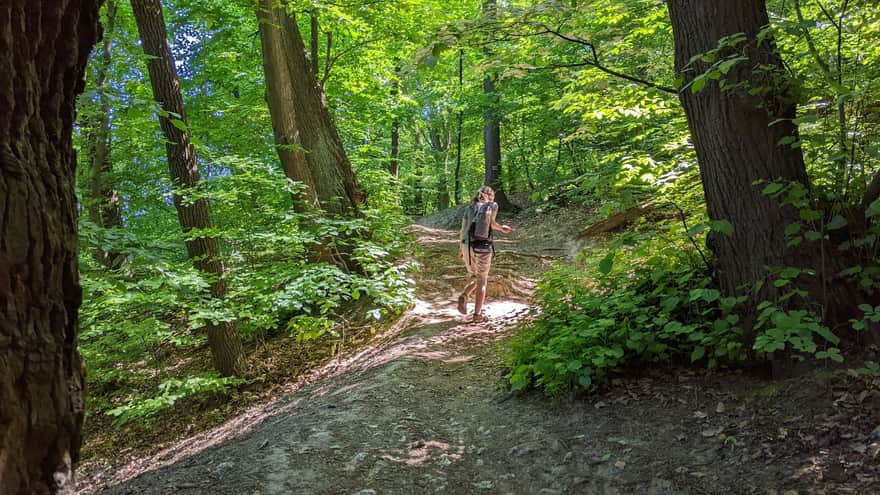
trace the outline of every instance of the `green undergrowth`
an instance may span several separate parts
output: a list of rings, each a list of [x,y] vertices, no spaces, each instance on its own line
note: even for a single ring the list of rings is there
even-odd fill
[[[204,328],[208,323],[235,321],[248,356],[277,338],[292,342],[323,342],[318,348],[339,347],[347,327],[357,326],[362,331],[376,332],[413,302],[414,286],[409,265],[402,261],[406,238],[401,232],[403,217],[368,210],[362,219],[319,219],[303,229],[301,220],[293,217],[264,229],[226,230],[223,240],[227,258],[227,296],[222,300],[209,298],[208,279],[194,270],[190,261],[180,256],[180,245],[172,241],[144,240],[130,234],[123,238],[113,231],[95,229],[85,222],[81,232],[85,246],[114,249],[127,259],[118,271],[97,267],[84,248],[82,263],[83,304],[80,310],[81,328],[78,347],[86,363],[89,394],[86,412],[90,415],[109,415],[117,425],[134,420],[149,420],[186,398],[189,408],[193,401],[214,401],[219,396],[235,394],[255,381],[265,380],[267,363],[247,363],[251,371],[242,378],[219,377],[210,368]],[[327,252],[346,253],[343,263],[317,262],[308,260],[309,247],[318,245]],[[346,271],[344,264],[358,267]]]
[[[815,276],[814,270],[767,266],[766,278],[736,297],[725,296],[714,285],[711,254],[704,245],[707,232],[729,236],[732,228],[726,221],[707,221],[694,212],[703,211],[694,200],[690,213],[675,206],[679,218],[650,223],[643,218],[628,231],[606,241],[592,241],[572,264],[559,264],[541,277],[535,297],[540,313],[519,327],[506,352],[509,384],[514,391],[534,387],[553,396],[571,390],[593,391],[607,382],[611,377],[648,366],[679,365],[713,368],[722,365],[739,365],[746,361],[777,359],[844,361],[838,334],[849,329],[829,329],[821,319],[822,309],[798,284]],[[880,306],[859,305],[863,318],[850,320],[851,330],[862,332],[880,321]],[[773,300],[751,300],[748,294],[757,294],[765,282],[778,289]],[[746,332],[742,312],[753,315]]]
[[[713,367],[723,361],[744,359],[746,355],[742,345],[735,298],[723,297],[712,285],[710,276],[698,253],[680,237],[676,240],[673,234],[676,228],[672,226],[662,232],[628,232],[606,246],[594,246],[584,251],[574,265],[558,265],[542,277],[536,295],[542,313],[520,328],[511,343],[507,355],[510,384],[515,391],[533,386],[553,395],[573,389],[593,390],[624,370],[654,363],[693,361]]]

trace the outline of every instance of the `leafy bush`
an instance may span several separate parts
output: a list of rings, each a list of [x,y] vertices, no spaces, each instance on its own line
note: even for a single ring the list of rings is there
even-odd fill
[[[742,331],[734,309],[739,300],[722,296],[712,285],[703,267],[693,264],[686,247],[630,235],[629,241],[638,242],[634,249],[616,249],[597,261],[595,254],[583,265],[574,267],[558,266],[542,278],[536,296],[542,309],[539,316],[519,330],[511,345],[507,360],[511,370],[508,376],[513,390],[521,390],[531,385],[542,389],[549,394],[556,394],[573,388],[591,390],[606,382],[614,373],[649,363],[687,360],[715,366],[722,360],[743,360],[746,354],[741,341]],[[629,263],[613,263],[620,256]]]

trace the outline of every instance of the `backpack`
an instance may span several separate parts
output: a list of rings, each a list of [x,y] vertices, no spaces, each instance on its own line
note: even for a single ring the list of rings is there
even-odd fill
[[[491,227],[492,215],[491,202],[477,202],[473,207],[471,224],[470,224],[468,232],[469,243],[472,249],[477,252],[484,252],[493,251],[492,241],[491,243],[492,231]]]

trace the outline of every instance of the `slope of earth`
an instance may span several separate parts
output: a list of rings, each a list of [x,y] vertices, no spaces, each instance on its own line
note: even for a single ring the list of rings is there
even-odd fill
[[[463,269],[455,257],[457,237],[454,231],[423,225],[412,227],[422,268],[418,276],[418,302],[390,332],[377,339],[377,343],[331,363],[310,382],[289,395],[230,419],[223,426],[178,442],[111,472],[98,472],[80,481],[80,493],[135,494],[378,494],[444,493],[465,494],[671,494],[880,493],[878,459],[880,448],[880,380],[868,373],[815,375],[771,383],[734,372],[699,374],[684,370],[662,370],[617,380],[608,391],[586,398],[549,399],[537,394],[511,395],[505,390],[499,345],[528,314],[535,275],[574,248],[561,239],[585,226],[587,212],[570,209],[566,214],[514,220],[520,231],[497,242],[498,253],[489,286],[488,322],[474,325],[456,311],[454,297],[464,282]]]

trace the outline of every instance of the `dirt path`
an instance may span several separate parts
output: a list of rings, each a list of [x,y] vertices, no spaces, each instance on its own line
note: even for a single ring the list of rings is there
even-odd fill
[[[495,345],[510,333],[512,325],[526,314],[532,281],[526,276],[537,272],[551,252],[525,251],[526,243],[501,242],[488,303],[489,324],[471,325],[456,311],[453,297],[462,280],[462,267],[455,262],[455,233],[417,226],[422,263],[417,305],[381,343],[322,369],[317,380],[275,402],[254,409],[219,428],[188,439],[119,470],[83,480],[82,493],[133,494],[201,493],[220,494],[400,494],[423,493],[476,494],[765,494],[793,490],[810,493],[876,493],[878,440],[871,436],[872,425],[853,431],[837,426],[840,411],[828,380],[764,383],[736,374],[704,376],[662,373],[620,381],[612,391],[584,400],[551,401],[537,394],[510,396],[503,387],[503,368]],[[848,464],[853,449],[859,454],[859,466]]]

